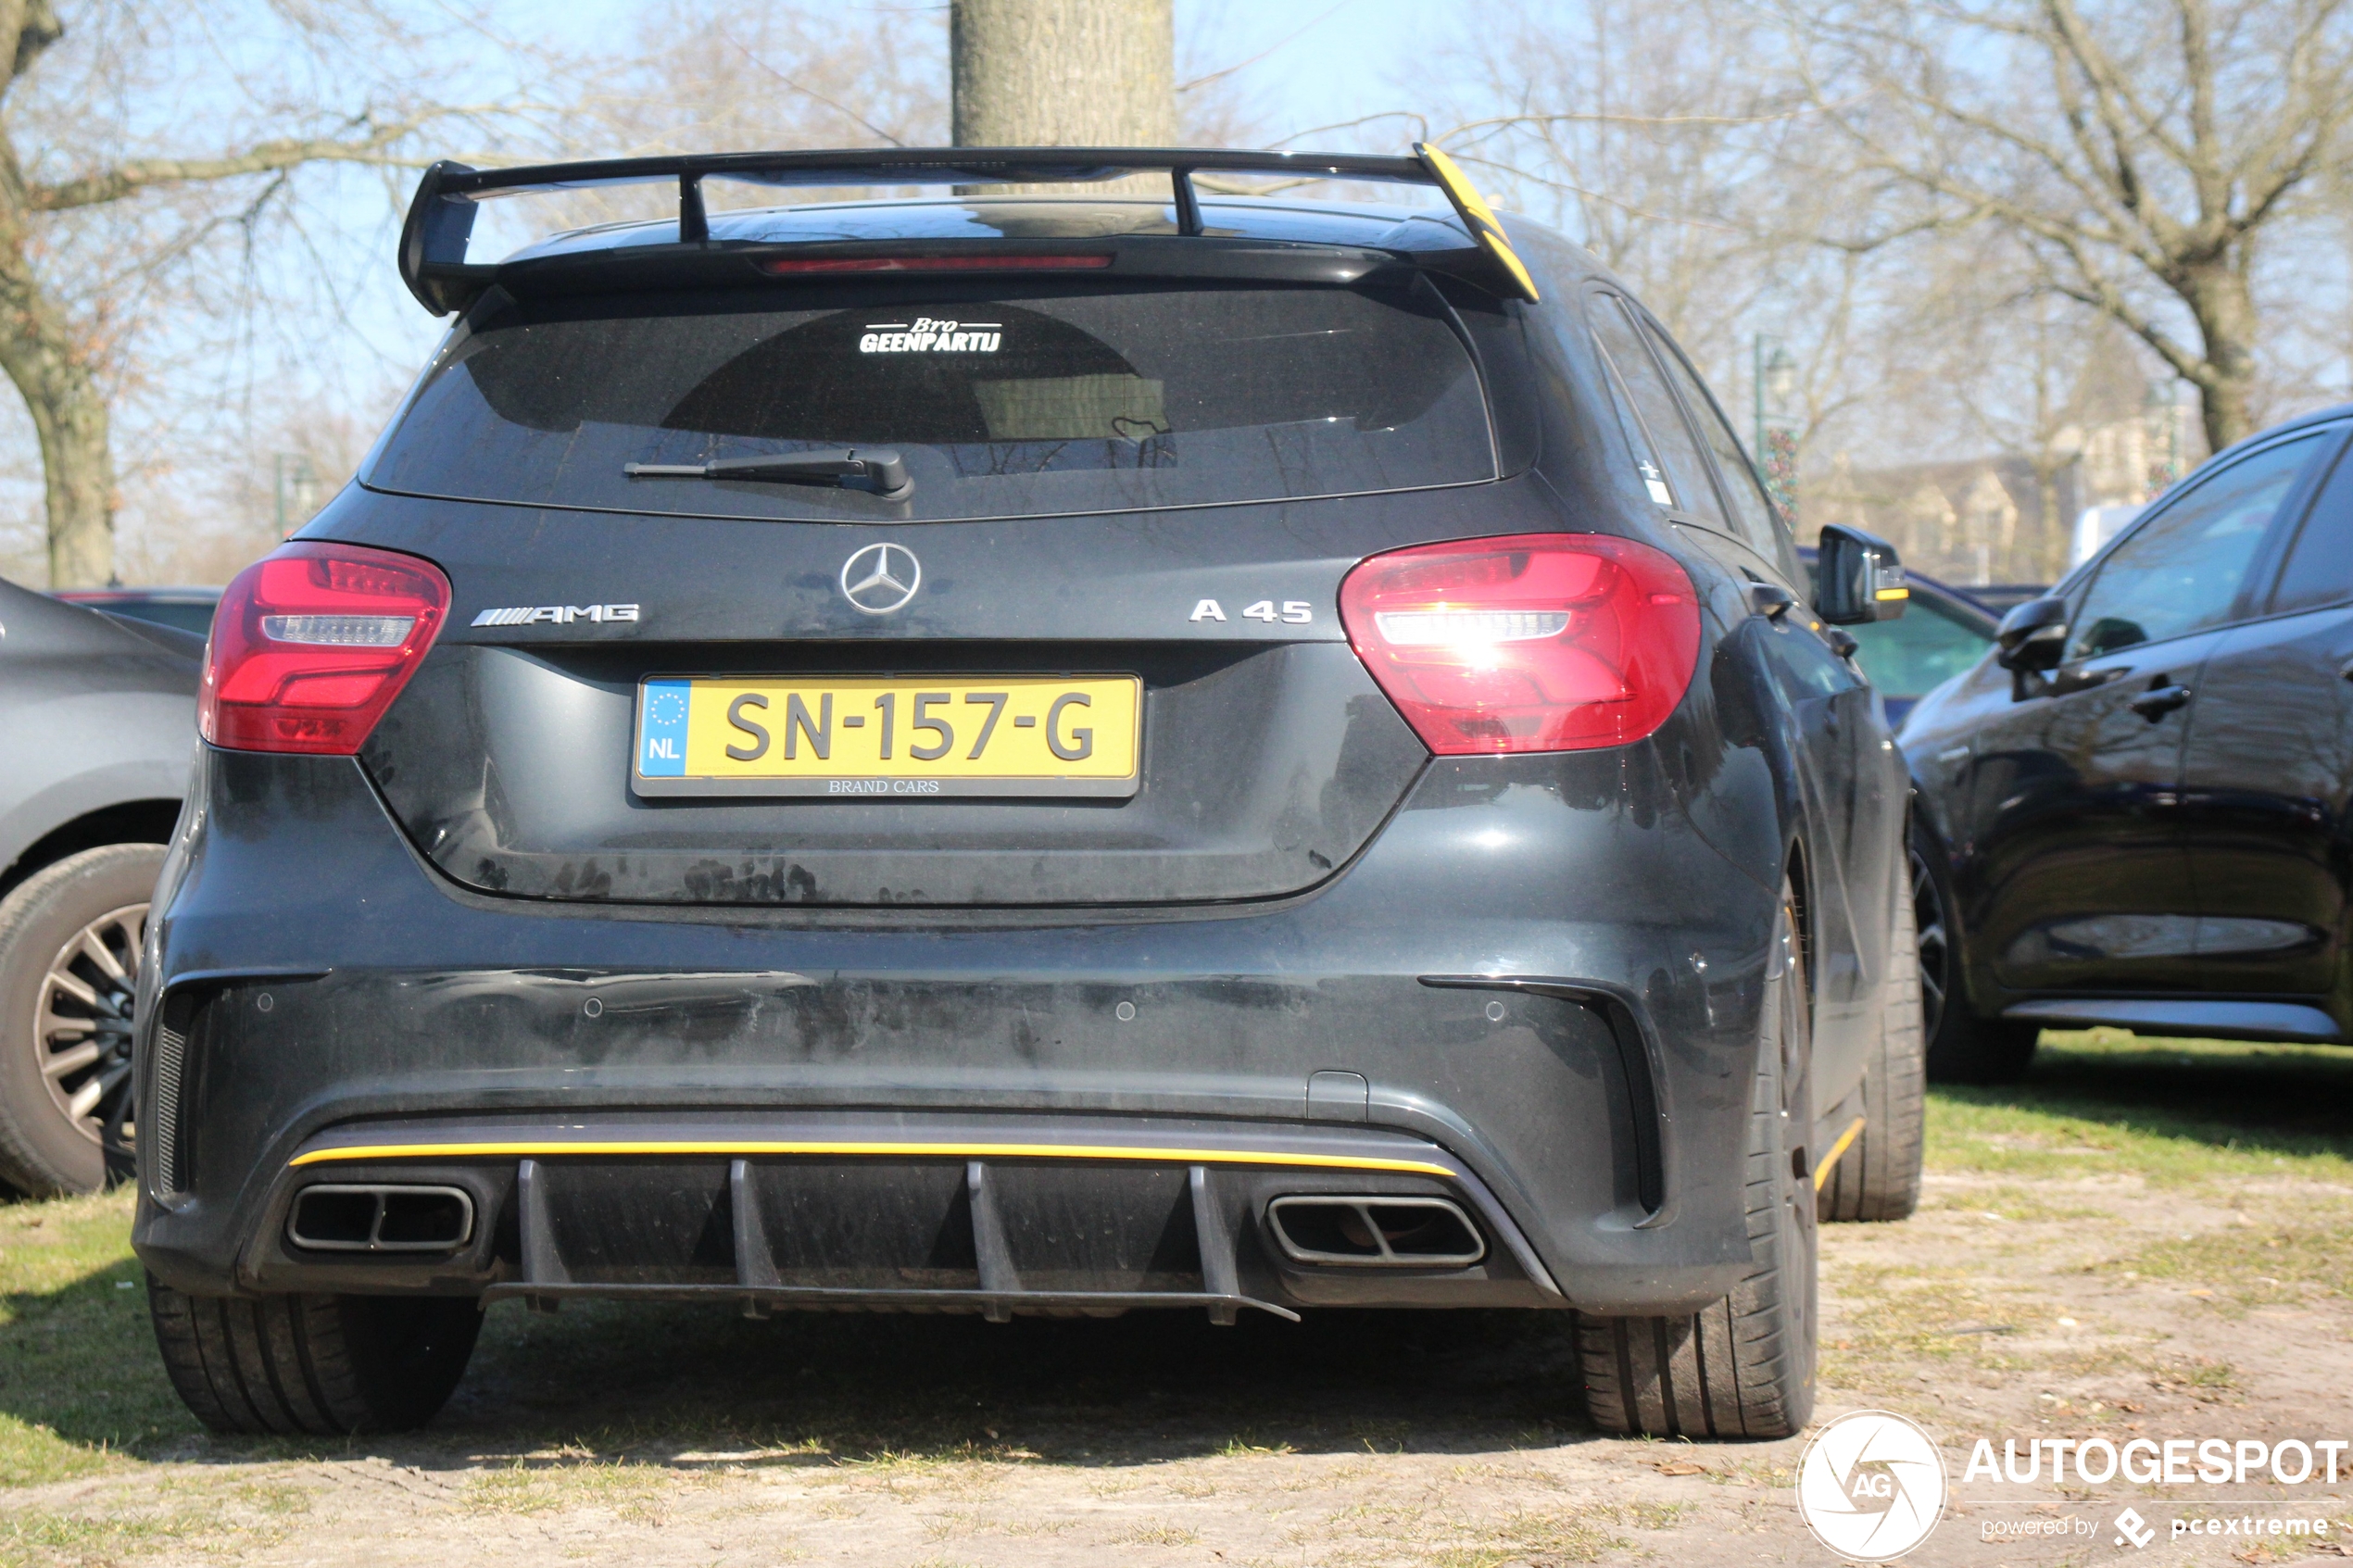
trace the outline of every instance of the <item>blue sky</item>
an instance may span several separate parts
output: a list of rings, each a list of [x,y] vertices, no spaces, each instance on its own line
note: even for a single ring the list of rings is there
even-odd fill
[[[1233,78],[1288,130],[1337,122],[1401,106],[1416,71],[1428,69],[1432,26],[1458,14],[1442,6],[1386,0],[1178,0],[1176,10],[1181,56],[1200,69],[1221,69],[1249,61]],[[509,15],[536,22],[536,31],[553,44],[585,49],[632,35],[635,6],[621,0],[522,0],[506,7]],[[845,10],[905,12],[914,6],[883,2],[849,5]],[[1337,146],[1353,137],[1340,133],[1321,145]]]

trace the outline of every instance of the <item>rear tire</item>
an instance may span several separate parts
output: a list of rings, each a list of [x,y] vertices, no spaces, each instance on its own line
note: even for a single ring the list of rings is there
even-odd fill
[[[1779,1438],[1803,1429],[1814,1401],[1817,1322],[1817,1219],[1811,1179],[1795,1167],[1806,1101],[1805,1078],[1810,1046],[1806,982],[1793,919],[1793,898],[1785,885],[1776,939],[1780,963],[1768,977],[1744,1158],[1751,1270],[1730,1294],[1692,1314],[1651,1318],[1579,1316],[1578,1348],[1591,1420],[1604,1431],[1667,1436]]]
[[[1950,874],[1943,850],[1916,822],[1912,829],[1909,851],[1926,1044],[1926,1076],[1929,1082],[1977,1085],[2014,1084],[2025,1076],[2039,1041],[2040,1027],[1980,1017],[1969,1011],[1962,981],[1964,965]]]
[[[0,900],[0,1177],[36,1198],[99,1191],[107,1182],[107,1142],[120,1144],[131,1122],[131,1015],[145,922],[166,850],[159,845],[119,844],[84,850],[41,869]]]
[[[239,1298],[187,1296],[148,1276],[152,1322],[168,1374],[183,1402],[206,1426],[220,1434],[334,1436],[407,1431],[424,1424],[440,1410],[462,1375],[481,1326],[482,1311],[471,1298],[306,1295]]]
[[[1899,886],[1890,944],[1890,974],[1884,996],[1881,1033],[1861,1085],[1863,1128],[1826,1173],[1818,1192],[1818,1215],[1824,1222],[1888,1222],[1907,1219],[1918,1207],[1924,1148],[1925,1057],[1916,909],[1909,886]],[[1832,1139],[1844,1135],[1843,1127],[1831,1130]],[[1831,1152],[1826,1148],[1817,1155],[1818,1161]]]

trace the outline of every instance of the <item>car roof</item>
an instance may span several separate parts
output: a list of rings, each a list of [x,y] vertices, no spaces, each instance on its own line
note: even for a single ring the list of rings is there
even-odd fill
[[[2233,455],[2259,443],[2287,433],[2353,418],[2353,404],[2339,404],[2285,420],[2255,432],[2208,458],[2203,468],[2216,459]]]
[[[898,198],[712,211],[709,217],[711,240],[763,243],[1096,239],[1180,233],[1173,202],[1164,199],[1019,196]],[[1334,202],[1220,196],[1201,202],[1205,232],[1211,236],[1421,251],[1459,250],[1474,242],[1452,210],[1391,203]],[[555,234],[525,247],[506,259],[516,261],[623,248],[669,239],[677,230],[674,217],[602,224]]]

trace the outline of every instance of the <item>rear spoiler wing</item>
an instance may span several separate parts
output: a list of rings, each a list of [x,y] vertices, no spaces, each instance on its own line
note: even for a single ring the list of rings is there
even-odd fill
[[[617,159],[479,169],[445,159],[425,169],[411,202],[400,241],[398,262],[402,280],[420,302],[437,316],[465,307],[489,285],[497,268],[465,261],[467,246],[481,200],[525,193],[675,181],[679,197],[677,250],[711,245],[700,182],[712,176],[780,187],[930,184],[974,185],[1097,182],[1139,173],[1164,172],[1171,179],[1179,235],[1200,237],[1204,230],[1193,177],[1207,173],[1399,182],[1433,186],[1443,192],[1473,239],[1490,286],[1503,295],[1535,301],[1539,295],[1531,275],[1512,249],[1491,210],[1452,158],[1436,148],[1416,143],[1412,157],[1192,149],[1079,148],[899,148],[712,154]]]

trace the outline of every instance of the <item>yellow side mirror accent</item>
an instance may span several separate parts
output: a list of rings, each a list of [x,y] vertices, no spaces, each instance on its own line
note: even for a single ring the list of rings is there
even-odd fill
[[[1534,303],[1540,296],[1530,272],[1516,256],[1501,229],[1499,220],[1453,159],[1437,148],[1417,142],[1413,148],[1453,206],[1479,246],[1502,268],[1519,297]]]

